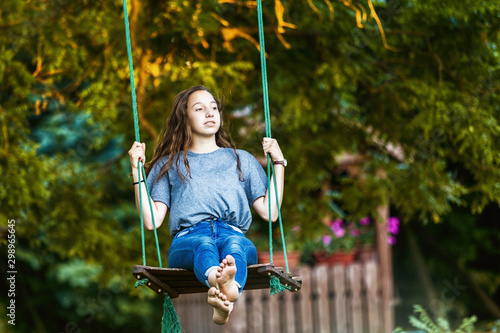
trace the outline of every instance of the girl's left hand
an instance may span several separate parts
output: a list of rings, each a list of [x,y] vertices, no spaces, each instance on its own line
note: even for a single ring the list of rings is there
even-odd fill
[[[262,142],[264,154],[267,155],[268,153],[270,154],[273,161],[277,161],[284,160],[284,157],[282,152],[276,139],[265,137],[264,137]]]

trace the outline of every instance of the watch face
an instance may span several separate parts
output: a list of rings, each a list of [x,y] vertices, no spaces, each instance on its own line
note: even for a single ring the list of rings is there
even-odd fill
[[[285,168],[287,165],[287,161],[285,158],[284,160],[276,161],[273,162],[273,164],[279,164],[284,166]]]

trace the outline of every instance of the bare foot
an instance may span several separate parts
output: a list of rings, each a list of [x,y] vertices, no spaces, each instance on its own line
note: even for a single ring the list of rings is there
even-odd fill
[[[213,320],[215,324],[222,325],[226,324],[228,320],[233,307],[233,304],[227,300],[226,296],[220,292],[217,288],[211,287],[208,292],[208,302],[214,309]]]
[[[219,268],[217,268],[216,279],[219,289],[227,298],[230,302],[234,302],[238,300],[239,296],[239,292],[238,287],[234,279],[237,270],[235,264],[235,260],[233,256],[227,255],[225,259],[221,263]]]

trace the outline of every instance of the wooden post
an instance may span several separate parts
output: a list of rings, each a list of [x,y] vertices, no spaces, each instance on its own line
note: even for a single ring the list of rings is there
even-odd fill
[[[331,332],[330,325],[330,315],[328,281],[328,266],[324,265],[319,265],[314,268],[312,276],[314,281],[315,281],[314,286],[315,301],[317,308],[317,327],[316,331],[321,333],[326,332]]]
[[[366,295],[367,309],[368,313],[367,320],[365,327],[369,328],[368,332],[373,333],[382,333],[382,319],[384,319],[380,317],[380,313],[384,313],[380,309],[379,280],[377,263],[373,261],[365,263],[364,272],[364,282],[366,290]]]
[[[286,291],[284,295],[284,306],[285,322],[285,326],[283,331],[289,333],[296,333],[300,332],[300,328],[296,325],[296,317],[301,315],[296,312],[295,303],[295,293],[293,293]],[[299,297],[303,297],[303,294],[299,294]],[[300,290],[299,293],[303,293]],[[244,331],[239,331],[242,332]]]
[[[362,299],[361,270],[361,263],[354,263],[346,267],[346,276],[350,292],[350,305],[348,310],[351,321],[351,331],[354,333],[363,333],[363,314]]]
[[[300,293],[301,299],[300,306],[301,324],[302,328],[296,331],[303,332],[313,332],[314,323],[313,322],[312,301],[311,297],[312,289],[311,281],[312,283],[311,270],[307,267],[304,266],[299,268],[299,273],[303,280],[302,289],[301,287]]]
[[[382,303],[384,328],[384,332],[388,333],[392,333],[394,329],[393,300],[393,281],[392,258],[392,252],[387,240],[387,223],[389,216],[389,204],[382,206],[377,209],[378,216],[376,225],[377,237],[377,247],[380,264],[380,284],[382,288]]]
[[[276,295],[270,295],[269,298],[269,310],[266,317],[267,317],[267,323],[266,332],[281,332],[280,323],[280,302],[279,298],[282,295],[278,294]]]
[[[246,330],[248,325],[247,324],[247,314],[246,303],[247,291],[243,292],[238,301],[234,303],[233,308],[229,321],[221,328],[224,333],[235,332],[242,332]],[[220,332],[220,330],[212,330],[215,332]]]
[[[345,267],[342,265],[335,265],[331,267],[331,276],[333,276],[334,299],[335,323],[335,333],[343,333],[348,331],[347,316],[347,303],[345,285]]]
[[[247,295],[251,299],[251,303],[247,305],[246,309],[247,313],[247,332],[264,332],[264,310],[265,306],[264,301],[265,294],[269,294],[269,290],[256,290],[246,291]]]

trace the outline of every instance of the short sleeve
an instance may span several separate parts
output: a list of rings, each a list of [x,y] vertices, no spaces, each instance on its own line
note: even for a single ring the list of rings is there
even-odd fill
[[[147,182],[150,195],[153,201],[159,201],[165,203],[170,209],[170,201],[171,195],[169,177],[167,171],[162,177],[157,180],[161,169],[164,163],[164,158],[155,163],[147,177]]]
[[[247,174],[245,174],[245,190],[247,197],[249,201],[249,205],[252,206],[254,201],[258,198],[264,196],[266,192],[267,188],[267,176],[263,168],[260,164],[255,157],[248,153],[248,167]]]

